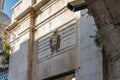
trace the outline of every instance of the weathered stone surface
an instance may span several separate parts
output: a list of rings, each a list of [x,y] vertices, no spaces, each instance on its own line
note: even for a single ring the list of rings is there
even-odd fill
[[[16,28],[19,30],[17,32],[19,33],[17,38],[11,41],[11,43],[15,42],[18,37],[19,39],[18,44],[19,48],[17,53],[13,52],[13,55],[11,55],[10,72],[10,80],[40,80],[54,77],[64,75],[62,74],[67,73],[66,75],[69,75],[72,70],[72,75],[76,74],[75,75],[77,80],[94,80],[98,78],[98,80],[102,80],[102,75],[103,77],[102,70],[103,70],[102,66],[102,55],[99,48],[97,48],[94,42],[94,38],[90,38],[90,36],[94,36],[96,35],[95,30],[96,32],[96,28],[92,17],[87,14],[87,10],[84,10],[76,13],[72,12],[65,7],[66,6],[68,1],[62,0],[52,0],[44,5],[43,6],[41,2],[42,7],[41,7],[33,13],[32,12],[28,15],[24,17],[19,21],[17,26],[14,27],[16,27],[20,26],[20,28]],[[40,39],[44,39],[45,38],[51,34],[56,30],[60,31],[62,35],[62,29],[66,28],[66,30],[72,30],[68,28],[73,24],[74,24],[75,30],[75,32],[69,36],[63,38],[67,41],[61,41],[60,45],[61,47],[59,48],[67,48],[51,54],[50,54],[46,57],[41,59],[39,56],[40,52],[38,55],[38,43]],[[16,63],[16,71],[13,70],[13,63]],[[14,29],[10,30],[14,33],[15,33]],[[68,45],[72,45],[72,47],[68,48]],[[37,5],[37,2],[33,7]],[[27,20],[27,18],[29,19],[31,20]],[[51,50],[47,51],[50,52]],[[44,1],[46,0],[41,0]],[[73,0],[68,0],[71,1]],[[29,16],[30,18],[27,17]],[[67,34],[70,32],[66,33]],[[68,41],[69,43],[66,42]]]
[[[120,39],[120,10],[119,12],[120,4],[119,6],[120,2],[119,0],[112,1],[114,0],[111,0],[86,0],[86,2],[88,5],[89,10],[93,16],[95,20],[97,27],[102,39],[103,45],[106,51],[108,63],[108,70],[109,68],[108,73],[110,75],[107,75],[108,79],[109,80],[119,80],[120,78],[119,79],[119,74],[115,74],[116,72],[120,72],[119,70],[119,66],[115,66],[113,65],[117,65],[120,61],[119,62],[120,57],[115,55],[117,55],[120,54],[120,43],[119,45]]]

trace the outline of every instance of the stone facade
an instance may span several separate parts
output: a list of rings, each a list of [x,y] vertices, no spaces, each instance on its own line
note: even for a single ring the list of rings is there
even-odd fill
[[[68,2],[72,1],[74,0],[35,0],[37,1],[29,0],[20,0],[13,8],[14,14],[12,14],[12,22],[7,28],[11,33],[11,45],[12,49],[11,53],[9,69],[9,80],[71,80],[75,78],[77,79],[75,80],[103,80],[103,65],[101,49],[95,46],[94,38],[89,37],[91,36],[95,36],[96,34],[96,27],[93,19],[92,16],[88,15],[87,13],[87,9],[80,11],[75,13],[69,10],[66,6]],[[59,38],[55,37],[59,35]],[[56,35],[54,33],[57,31]],[[51,49],[54,47],[54,50]],[[59,47],[55,47],[58,46],[59,44]]]

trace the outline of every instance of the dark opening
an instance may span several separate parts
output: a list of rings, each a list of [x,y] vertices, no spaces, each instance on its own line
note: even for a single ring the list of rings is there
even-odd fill
[[[67,76],[68,75],[75,74],[75,70],[73,70],[59,75],[56,75],[56,76],[44,79],[42,80],[52,80],[56,79]]]

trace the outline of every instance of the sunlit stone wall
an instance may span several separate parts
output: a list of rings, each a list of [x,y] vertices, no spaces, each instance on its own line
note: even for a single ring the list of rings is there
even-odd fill
[[[9,78],[11,80],[41,80],[45,79],[49,80],[58,79],[57,77],[59,76],[64,77],[63,74],[67,76],[72,75],[77,79],[75,80],[102,80],[103,76],[102,60],[102,56],[101,49],[95,46],[94,38],[89,37],[91,36],[95,36],[96,34],[96,27],[93,19],[92,16],[88,15],[86,9],[81,11],[75,12],[70,11],[66,6],[69,1],[74,1],[72,0],[51,0],[43,4],[45,0],[37,0],[36,3],[31,6],[31,8],[29,13],[29,8],[25,16],[21,14],[20,16],[16,16],[20,18],[18,20],[16,18],[18,24],[16,25],[10,30],[11,34],[11,45],[13,46],[13,50],[11,53],[10,63]],[[54,43],[51,42],[53,39],[61,41],[55,43],[57,46],[59,43],[59,47],[55,47],[52,52],[53,45]],[[59,38],[54,38],[56,35],[60,37]],[[22,2],[26,2],[26,0],[22,0]],[[21,10],[17,8],[18,12]],[[57,34],[53,34],[56,32],[57,30]],[[20,7],[18,5],[16,8]],[[20,17],[22,16],[23,16],[21,19]]]

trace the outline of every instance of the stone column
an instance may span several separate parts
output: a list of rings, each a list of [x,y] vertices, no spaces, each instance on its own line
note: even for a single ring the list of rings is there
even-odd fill
[[[0,10],[2,13],[4,5],[4,0],[0,0]]]

